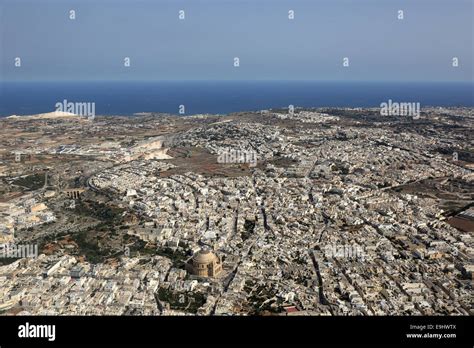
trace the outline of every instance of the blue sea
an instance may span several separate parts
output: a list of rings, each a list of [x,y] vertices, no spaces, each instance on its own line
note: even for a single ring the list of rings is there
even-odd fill
[[[422,106],[474,106],[474,82],[458,83],[431,83],[395,82],[391,83],[367,82],[273,81],[170,81],[148,82],[122,82],[106,81],[102,82],[0,82],[0,116],[37,114],[54,111],[56,102],[62,103],[64,99],[70,102],[94,102],[96,115],[131,115],[142,112],[158,112],[178,114],[180,105],[184,105],[186,114],[212,113],[216,114],[284,107],[291,105],[303,107],[376,107],[381,103],[390,99],[395,102],[419,102]]]

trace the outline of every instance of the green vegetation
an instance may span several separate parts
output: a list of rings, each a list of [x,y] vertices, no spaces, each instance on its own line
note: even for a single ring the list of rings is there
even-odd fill
[[[157,250],[155,254],[169,258],[172,262],[174,267],[179,268],[183,268],[186,261],[187,257],[186,253],[182,250],[178,249],[174,250],[170,248],[166,247]]]
[[[168,289],[164,288],[159,288],[158,293],[158,298],[160,301],[169,303],[171,309],[180,310],[196,314],[198,309],[207,301],[205,295],[201,293],[185,292],[172,291]]]
[[[34,174],[32,175],[31,175],[19,178],[12,181],[12,184],[15,185],[23,187],[30,191],[38,190],[44,186],[44,174]]]
[[[150,256],[159,255],[156,246],[151,245],[148,243],[134,236],[129,236],[127,235],[123,237],[133,237],[131,238],[124,238],[124,240],[126,244],[130,243],[132,240],[134,244],[130,246],[130,256],[133,257],[146,255]]]
[[[247,220],[245,220],[244,226],[244,230],[241,234],[242,240],[246,240],[253,234],[255,227],[255,221]]]
[[[8,265],[18,260],[18,258],[5,258],[1,257],[0,260],[0,266],[3,266]]]
[[[103,249],[97,244],[99,243],[92,242],[86,232],[80,232],[72,236],[74,240],[78,245],[81,254],[83,254],[85,258],[88,262],[95,263],[99,263],[104,262],[107,258],[111,256],[111,250],[107,249]]]
[[[117,222],[121,220],[121,216],[124,210],[120,208],[107,205],[106,204],[93,201],[87,201],[77,200],[75,207],[75,212],[80,215],[92,216],[103,221],[112,222]],[[108,228],[110,229],[110,225]]]

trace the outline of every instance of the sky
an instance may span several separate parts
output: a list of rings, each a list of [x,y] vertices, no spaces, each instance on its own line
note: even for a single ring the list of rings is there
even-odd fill
[[[473,0],[191,0],[82,0],[0,0],[0,79],[4,81],[83,80],[277,80],[428,81],[473,81]],[[453,69],[452,62],[454,56],[458,58],[459,66]],[[179,10],[185,10],[185,20],[179,20]],[[399,9],[403,10],[404,20],[397,19]],[[125,57],[130,57],[130,67],[124,67]],[[234,67],[234,57],[239,57],[240,67]],[[344,57],[349,58],[349,67],[342,66]],[[21,67],[15,67],[16,57],[21,58]],[[74,10],[77,18],[70,20],[70,10]],[[294,19],[290,20],[287,13],[294,10]]]

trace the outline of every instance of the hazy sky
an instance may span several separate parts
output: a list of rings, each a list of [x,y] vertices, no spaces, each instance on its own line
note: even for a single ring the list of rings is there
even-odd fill
[[[0,78],[4,80],[125,80],[248,79],[370,80],[379,81],[405,80],[422,81],[473,81],[473,0],[185,0],[126,1],[18,0],[0,0]],[[452,68],[452,57],[459,57],[459,68]],[[240,57],[240,68],[234,68],[234,57]],[[76,10],[76,20],[69,19],[70,9]],[[288,10],[294,10],[295,20],[288,20]],[[404,20],[397,20],[398,10],[404,10]],[[124,57],[130,57],[131,67],[124,67]],[[178,11],[185,10],[185,20],[179,20]],[[21,58],[21,67],[14,66],[16,56]],[[349,58],[349,67],[342,66],[344,56]]]

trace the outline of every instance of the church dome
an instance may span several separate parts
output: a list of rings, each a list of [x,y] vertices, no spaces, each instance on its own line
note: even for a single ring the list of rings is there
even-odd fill
[[[202,249],[199,251],[187,261],[185,267],[188,272],[194,275],[202,277],[214,277],[219,276],[223,270],[222,267],[222,263],[219,257],[211,251],[207,249]]]
[[[193,262],[199,264],[209,264],[213,262],[217,261],[217,259],[216,255],[209,250],[203,249],[196,253],[193,257]]]

